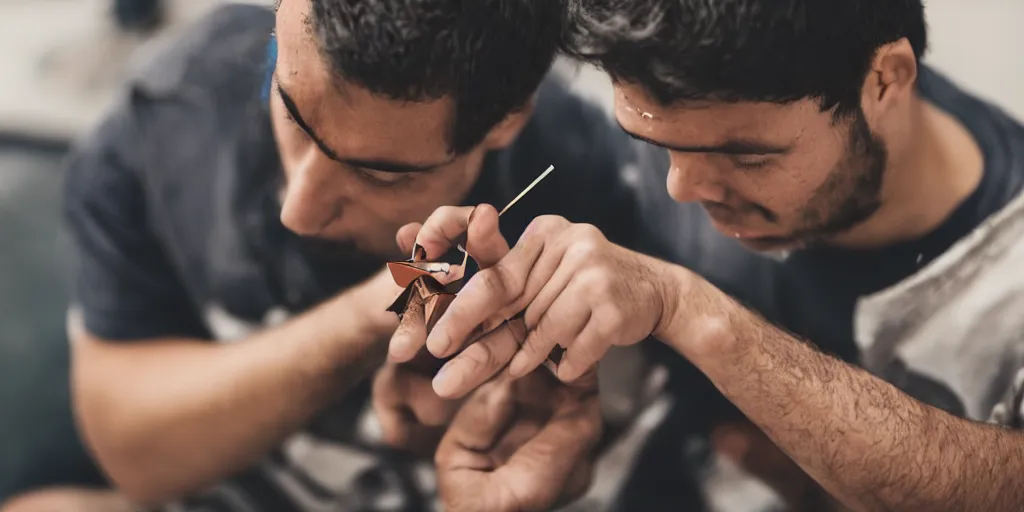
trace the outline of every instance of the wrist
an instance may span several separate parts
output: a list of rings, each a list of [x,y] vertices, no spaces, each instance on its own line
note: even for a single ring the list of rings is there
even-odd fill
[[[387,311],[388,306],[404,291],[395,284],[390,274],[386,270],[351,289],[349,293],[343,294],[348,311],[352,313],[353,320],[359,328],[359,332],[365,336],[375,339],[390,339],[399,324],[399,319],[394,313]]]
[[[401,291],[392,282],[384,283],[376,277],[343,292],[320,307],[314,314],[309,326],[317,331],[310,338],[317,339],[329,373],[349,373],[353,369],[364,364],[379,365],[386,357],[388,342],[398,325],[398,317],[386,310],[387,306]],[[391,288],[395,289],[393,296]]]
[[[720,356],[735,346],[736,339],[734,324],[737,319],[737,309],[743,309],[729,297],[698,275],[681,266],[666,264],[667,269],[661,269],[664,277],[662,288],[662,318],[652,335],[698,366],[706,358]]]

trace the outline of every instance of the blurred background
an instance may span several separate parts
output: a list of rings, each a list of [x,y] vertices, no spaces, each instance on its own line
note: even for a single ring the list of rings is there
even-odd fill
[[[13,489],[55,481],[89,483],[100,482],[75,438],[68,406],[66,339],[64,333],[65,302],[69,291],[66,242],[60,231],[61,159],[69,144],[97,121],[128,68],[146,59],[147,42],[173,36],[184,24],[225,0],[175,0],[163,2],[155,12],[145,8],[149,0],[122,2],[111,0],[0,0],[0,243],[0,502]],[[970,90],[1001,105],[1018,118],[1024,119],[1024,60],[1019,54],[1024,38],[1018,24],[1024,17],[1024,0],[929,0],[927,4],[932,49],[925,60]],[[611,101],[608,81],[598,72],[560,61],[559,68],[574,75],[576,87],[606,105]],[[722,510],[745,510],[729,500],[741,500],[743,493],[723,492],[716,498]],[[251,0],[247,3],[273,3],[267,0]]]

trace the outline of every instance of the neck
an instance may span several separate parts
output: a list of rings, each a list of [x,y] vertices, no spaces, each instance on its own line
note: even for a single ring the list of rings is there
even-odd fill
[[[970,133],[958,120],[922,98],[915,96],[906,123],[907,145],[899,152],[891,152],[882,192],[882,205],[874,215],[862,224],[837,238],[834,245],[852,248],[876,248],[921,238],[938,228],[979,185],[983,173],[984,161],[980,148]]]

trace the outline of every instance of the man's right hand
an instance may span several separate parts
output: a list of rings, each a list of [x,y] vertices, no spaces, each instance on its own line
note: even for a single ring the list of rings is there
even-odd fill
[[[500,378],[489,382],[477,389],[460,409],[444,436],[435,456],[440,497],[446,509],[452,512],[488,511],[509,512],[551,509],[566,505],[584,494],[591,481],[595,446],[599,440],[603,427],[599,402],[597,372],[595,368],[576,381],[567,384],[559,381],[546,369],[542,368],[518,380]]]
[[[211,343],[205,339],[178,337],[113,341],[88,333],[77,314],[70,317],[74,403],[80,427],[103,468],[121,491],[136,503],[157,504],[196,492],[256,463],[285,438],[304,427],[324,409],[336,403],[358,383],[378,369],[386,357],[387,343],[399,320],[385,309],[401,291],[384,269],[375,276],[296,318],[256,333],[235,343]]]
[[[373,385],[372,404],[382,430],[383,443],[394,448],[406,450],[424,457],[432,456],[447,426],[463,401],[440,398],[433,390],[432,379],[443,363],[424,349],[412,360],[405,363],[387,362],[376,374]]]

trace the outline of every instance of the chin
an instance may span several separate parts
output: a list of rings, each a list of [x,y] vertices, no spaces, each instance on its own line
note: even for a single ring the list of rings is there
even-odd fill
[[[784,259],[790,252],[807,247],[807,243],[800,239],[794,238],[772,237],[765,237],[763,238],[737,238],[737,241],[745,248],[752,251],[765,254],[774,257],[780,256]]]

